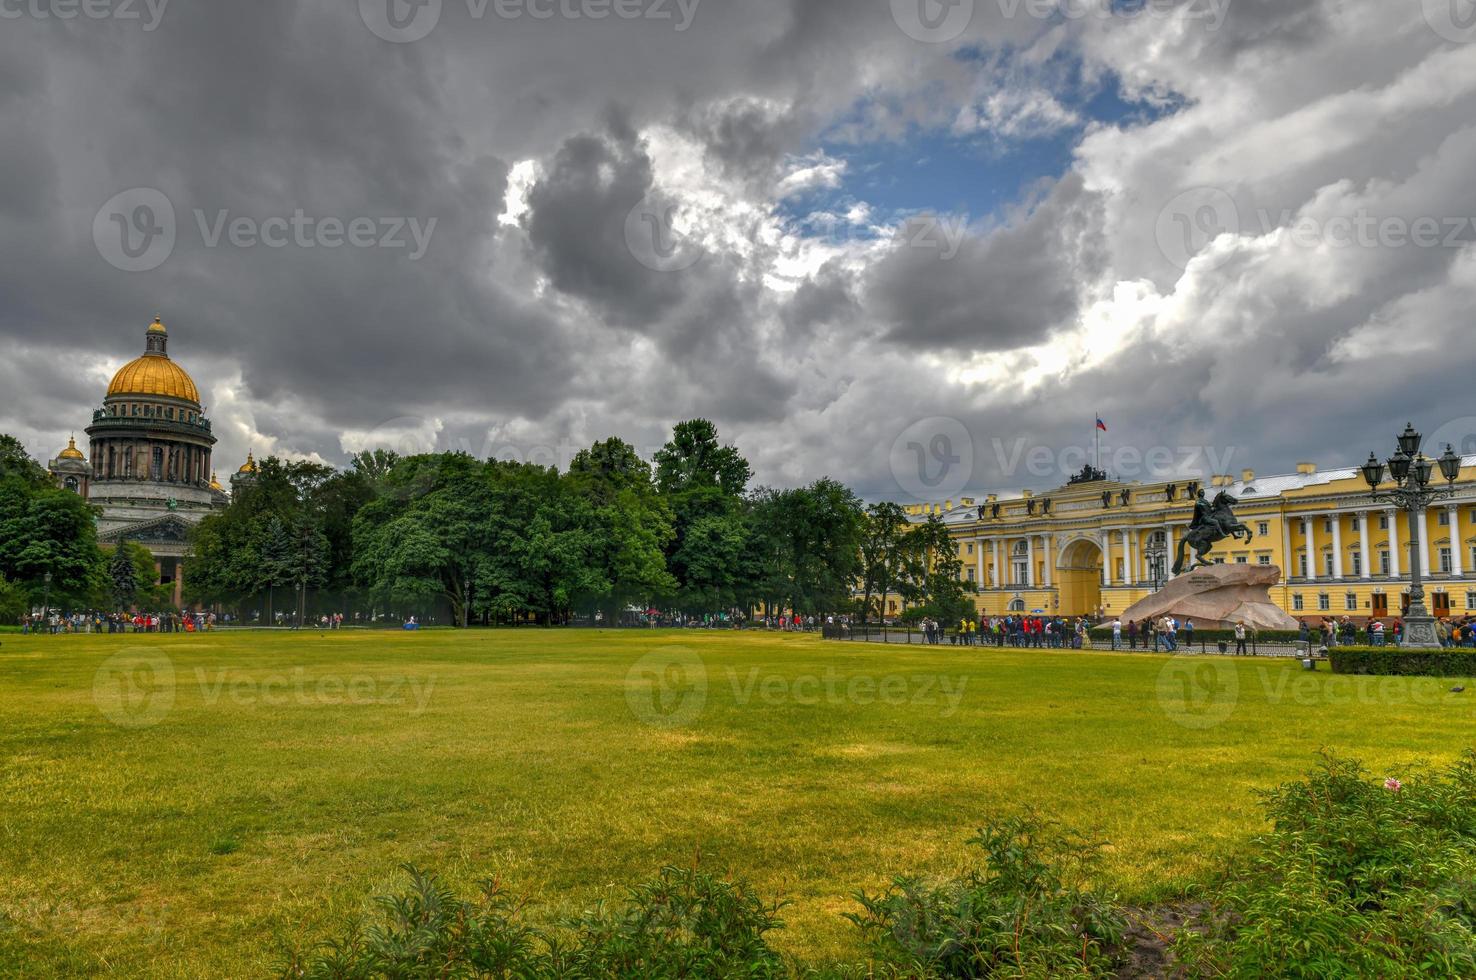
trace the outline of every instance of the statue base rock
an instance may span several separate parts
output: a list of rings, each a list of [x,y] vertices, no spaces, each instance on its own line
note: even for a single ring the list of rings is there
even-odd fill
[[[1216,564],[1182,574],[1171,580],[1158,592],[1132,605],[1121,616],[1122,621],[1156,620],[1170,614],[1181,623],[1190,619],[1199,629],[1232,629],[1237,623],[1256,630],[1296,630],[1300,624],[1269,599],[1269,589],[1280,582],[1281,570],[1274,565]]]

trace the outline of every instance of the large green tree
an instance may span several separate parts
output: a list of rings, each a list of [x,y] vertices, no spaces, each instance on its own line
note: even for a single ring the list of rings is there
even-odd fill
[[[644,607],[657,597],[676,592],[676,579],[667,571],[665,549],[675,535],[667,502],[657,493],[650,466],[630,445],[617,438],[609,438],[576,455],[570,466],[569,479],[572,490],[592,509],[592,561],[603,585],[592,597],[594,605],[604,611],[606,623],[616,623],[629,605]]]
[[[735,447],[721,445],[715,426],[704,418],[677,424],[671,438],[655,456],[657,488],[673,514],[674,535],[666,550],[668,569],[678,583],[674,597],[678,606],[690,612],[712,611],[735,606],[750,589],[751,575],[746,565],[749,530],[744,497],[751,468]]]

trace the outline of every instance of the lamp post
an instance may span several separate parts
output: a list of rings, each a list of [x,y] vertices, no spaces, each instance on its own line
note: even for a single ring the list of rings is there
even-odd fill
[[[1409,558],[1411,582],[1409,607],[1404,619],[1403,645],[1411,647],[1439,647],[1435,620],[1425,608],[1421,556],[1424,545],[1424,515],[1431,501],[1453,497],[1454,482],[1459,475],[1462,460],[1449,445],[1438,461],[1430,459],[1420,452],[1422,437],[1409,423],[1397,441],[1397,451],[1382,464],[1372,452],[1361,470],[1375,501],[1390,501],[1410,515]],[[1437,462],[1446,485],[1432,485],[1432,475]],[[1382,489],[1386,467],[1395,487]]]
[[[1167,555],[1166,551],[1160,548],[1154,547],[1146,552],[1153,593],[1160,591],[1164,580],[1164,572],[1166,564]]]
[[[42,623],[43,631],[50,634],[49,613],[49,592],[53,579],[53,575],[49,570],[43,574],[44,591],[43,589],[43,606]]]

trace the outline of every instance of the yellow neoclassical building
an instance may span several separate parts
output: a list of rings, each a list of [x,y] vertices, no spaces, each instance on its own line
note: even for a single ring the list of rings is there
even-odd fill
[[[1188,525],[1199,480],[1123,483],[1089,470],[1057,490],[1000,494],[908,506],[909,521],[921,521],[937,513],[956,541],[965,577],[977,585],[977,607],[984,616],[1038,610],[1063,616],[1120,614],[1170,576],[1177,545]],[[1293,616],[1370,618],[1400,615],[1408,600],[1410,515],[1373,499],[1357,467],[1324,470],[1302,463],[1296,473],[1262,477],[1247,469],[1239,477],[1219,476],[1202,485],[1210,499],[1223,489],[1237,500],[1236,516],[1256,533],[1253,541],[1222,541],[1211,556],[1218,561],[1277,565],[1283,571],[1282,583],[1271,590],[1272,599]],[[1476,614],[1476,457],[1465,457],[1454,498],[1435,502],[1426,513],[1420,562],[1430,611],[1438,616]]]

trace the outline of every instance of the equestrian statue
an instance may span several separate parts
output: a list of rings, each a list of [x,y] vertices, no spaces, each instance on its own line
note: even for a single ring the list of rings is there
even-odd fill
[[[1250,541],[1254,538],[1252,529],[1239,521],[1232,512],[1232,505],[1238,502],[1225,491],[1219,492],[1212,502],[1206,500],[1204,490],[1200,489],[1197,494],[1192,521],[1185,535],[1178,545],[1176,562],[1173,567],[1173,575],[1212,565],[1205,557],[1217,543],[1227,538]],[[1194,549],[1193,559],[1186,568],[1186,546]]]

